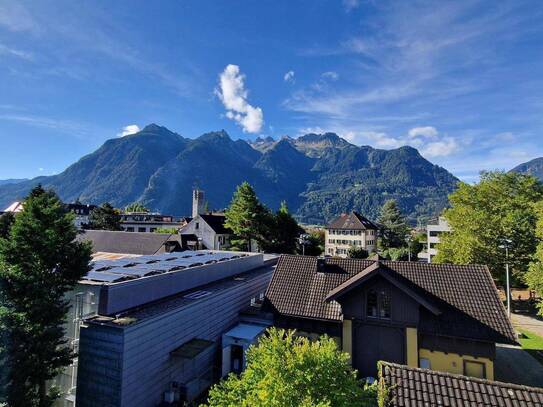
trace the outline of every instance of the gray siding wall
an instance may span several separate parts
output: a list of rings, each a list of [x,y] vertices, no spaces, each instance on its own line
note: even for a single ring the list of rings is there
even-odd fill
[[[77,407],[111,407],[120,405],[121,399],[122,376],[123,332],[120,328],[96,325],[88,327],[82,327],[80,333],[80,349],[77,385]]]
[[[213,249],[218,250],[223,247],[219,247],[216,237],[217,236],[214,230],[198,215],[181,230],[181,234],[193,234],[198,237],[202,238],[202,242],[207,249]],[[196,229],[196,224],[198,224],[198,229]]]
[[[220,335],[238,322],[239,312],[250,304],[250,299],[265,291],[271,277],[271,272],[266,272],[244,283],[224,291],[217,292],[190,305],[125,328],[122,379],[122,397],[121,406],[157,406],[162,400],[163,393],[169,389],[170,381],[188,382],[211,366],[206,366],[209,362],[196,366],[189,361],[178,360],[170,356],[170,352],[194,337],[216,341],[217,356],[220,346]]]

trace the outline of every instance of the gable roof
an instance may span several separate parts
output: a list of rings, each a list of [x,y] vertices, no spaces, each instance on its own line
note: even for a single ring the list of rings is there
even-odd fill
[[[168,242],[172,242],[176,243],[181,247],[179,235],[173,234],[153,233],[95,230],[87,230],[77,236],[77,241],[91,241],[94,252],[122,253],[129,254],[150,255],[155,254]]]
[[[449,406],[477,407],[482,406],[503,406],[534,407],[543,405],[543,388],[538,388],[481,379],[466,376],[410,367],[386,362],[380,362],[380,374],[390,391],[389,405],[393,407],[406,406],[432,406],[436,405]]]
[[[414,293],[436,308],[441,313],[427,312],[425,307],[421,309],[421,321],[418,328],[420,332],[504,343],[516,343],[513,329],[487,267],[479,265],[456,265],[410,262],[380,261],[380,266]],[[323,259],[307,256],[282,255],[266,293],[267,303],[281,315],[321,320],[342,321],[341,306],[336,300],[326,301],[327,297],[339,286],[366,270],[376,262],[369,260],[330,258]]]
[[[354,211],[348,214],[342,214],[325,227],[328,229],[338,229],[361,230],[365,230],[369,229],[378,230],[379,226],[375,223],[366,218],[357,212]]]
[[[233,232],[228,228],[226,228],[224,224],[227,218],[223,215],[209,214],[201,214],[200,217],[212,228],[215,233],[220,234],[232,234]]]
[[[324,300],[329,301],[336,300],[354,289],[369,279],[377,275],[377,274],[384,278],[389,282],[401,290],[435,315],[439,315],[441,312],[435,305],[428,301],[413,290],[388,271],[387,267],[383,266],[380,261],[375,261],[375,262],[359,273],[350,278],[329,292]]]

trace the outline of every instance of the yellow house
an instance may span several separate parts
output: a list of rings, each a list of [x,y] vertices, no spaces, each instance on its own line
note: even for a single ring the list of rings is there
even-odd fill
[[[273,312],[275,325],[285,328],[291,328],[316,335],[327,334],[340,340],[343,350],[350,354],[352,363],[362,377],[376,377],[378,360],[440,371],[489,379],[494,379],[495,343],[516,344],[514,332],[487,267],[476,265],[448,265],[413,262],[394,262],[377,259],[369,260],[329,258],[324,259],[306,256],[282,256],[266,293],[266,307]]]

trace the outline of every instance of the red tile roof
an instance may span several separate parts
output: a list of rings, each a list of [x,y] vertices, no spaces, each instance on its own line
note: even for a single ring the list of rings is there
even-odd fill
[[[333,220],[330,224],[326,226],[326,229],[337,229],[360,230],[365,230],[370,229],[377,230],[379,229],[378,225],[363,216],[357,212],[354,211],[349,214],[343,214]]]

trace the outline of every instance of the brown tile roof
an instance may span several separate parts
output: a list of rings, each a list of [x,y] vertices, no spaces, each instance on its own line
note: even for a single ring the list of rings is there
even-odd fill
[[[507,407],[511,406],[522,407],[534,407],[543,405],[543,389],[539,388],[474,378],[466,376],[435,371],[384,362],[380,362],[380,374],[389,390],[390,407],[426,406],[430,407],[435,406],[471,407],[490,406]]]
[[[348,214],[343,214],[333,220],[330,224],[326,226],[326,229],[338,229],[361,230],[372,229],[376,230],[379,229],[378,225],[356,212],[354,211]]]
[[[479,265],[455,265],[408,262],[380,261],[380,269],[384,272],[389,273],[442,312],[438,316],[422,308],[419,331],[435,334],[506,343],[516,343],[513,329],[487,267]],[[337,321],[341,321],[341,306],[335,301],[325,301],[328,294],[343,283],[372,265],[375,261],[369,260],[330,258],[323,259],[307,256],[282,255],[279,261],[266,295],[268,304],[276,311],[286,316]]]

